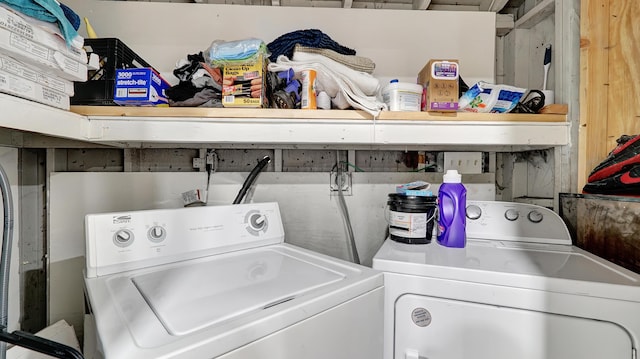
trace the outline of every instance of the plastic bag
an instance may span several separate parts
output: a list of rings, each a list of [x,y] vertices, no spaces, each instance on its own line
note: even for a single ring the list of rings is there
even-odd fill
[[[207,63],[214,67],[223,67],[229,65],[237,65],[241,64],[252,65],[258,60],[261,54],[268,56],[268,51],[266,45],[262,40],[254,38],[250,38],[242,40],[230,41],[214,40],[208,49],[204,51],[203,55]]]
[[[510,111],[516,106],[520,99],[526,91],[526,89],[505,85],[496,85],[481,81],[473,86],[459,98],[459,109],[462,111],[482,113],[505,113]]]

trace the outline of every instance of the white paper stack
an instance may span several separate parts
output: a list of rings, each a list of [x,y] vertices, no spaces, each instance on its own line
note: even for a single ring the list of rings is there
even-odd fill
[[[54,31],[49,27],[42,27],[36,24],[39,21],[0,5],[0,91],[66,110],[70,109],[70,98],[73,94],[73,81],[79,81],[83,82],[87,80],[87,55],[81,45],[82,41],[74,41],[74,46],[68,47],[59,32]]]
[[[65,320],[61,320],[45,328],[37,333],[35,334],[39,337],[47,339],[72,347],[80,352],[80,347],[79,342],[74,330],[74,326],[69,325]],[[7,359],[50,359],[54,357],[20,347],[14,346],[7,350],[6,355]]]

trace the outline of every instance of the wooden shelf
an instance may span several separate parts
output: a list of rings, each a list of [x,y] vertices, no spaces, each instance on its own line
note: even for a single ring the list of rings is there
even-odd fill
[[[279,145],[322,148],[333,147],[387,148],[427,147],[495,151],[514,151],[567,145],[569,141],[569,125],[566,121],[566,115],[558,114],[533,115],[523,114],[486,114],[460,113],[440,114],[421,112],[384,112],[376,119],[362,111],[325,111],[258,109],[154,108],[148,107],[100,107],[76,106],[70,111],[65,111],[0,93],[0,104],[4,112],[0,123],[2,127],[57,137],[120,147],[135,147],[159,144],[166,146],[213,144],[240,146],[275,146]]]
[[[83,115],[91,117],[134,117],[157,118],[193,118],[214,119],[226,118],[230,119],[237,118],[290,119],[301,120],[374,120],[373,116],[363,111],[355,110],[298,110],[239,108],[196,108],[174,107],[131,107],[109,106],[72,106],[71,111]],[[474,113],[464,112],[439,113],[433,112],[399,112],[383,111],[376,120],[383,121],[477,121],[481,122],[492,121],[517,122],[566,122],[566,114],[549,114],[537,115],[509,113],[505,114]]]

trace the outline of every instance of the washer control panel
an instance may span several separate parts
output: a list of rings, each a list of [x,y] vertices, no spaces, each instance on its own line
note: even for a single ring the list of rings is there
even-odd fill
[[[466,220],[467,238],[486,239],[519,242],[529,242],[571,245],[571,239],[565,224],[555,212],[547,208],[529,204],[497,201],[467,201],[466,214]]]
[[[87,252],[87,274],[96,276],[199,257],[274,243],[284,242],[284,231],[277,203],[248,204],[136,211],[87,215],[85,221]]]

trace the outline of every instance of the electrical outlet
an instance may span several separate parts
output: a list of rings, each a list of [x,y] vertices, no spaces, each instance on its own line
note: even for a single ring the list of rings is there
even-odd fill
[[[343,195],[352,195],[352,176],[350,172],[341,172],[342,186],[341,188]],[[338,173],[333,171],[330,174],[330,191],[332,195],[336,195],[339,191],[340,186],[339,188]]]
[[[193,158],[193,168],[197,169],[204,168],[205,164],[205,159],[201,158]]]
[[[483,163],[483,156],[482,152],[444,152],[444,171],[449,169],[453,169],[458,170],[459,173],[471,174],[475,173],[477,174],[482,173]]]

